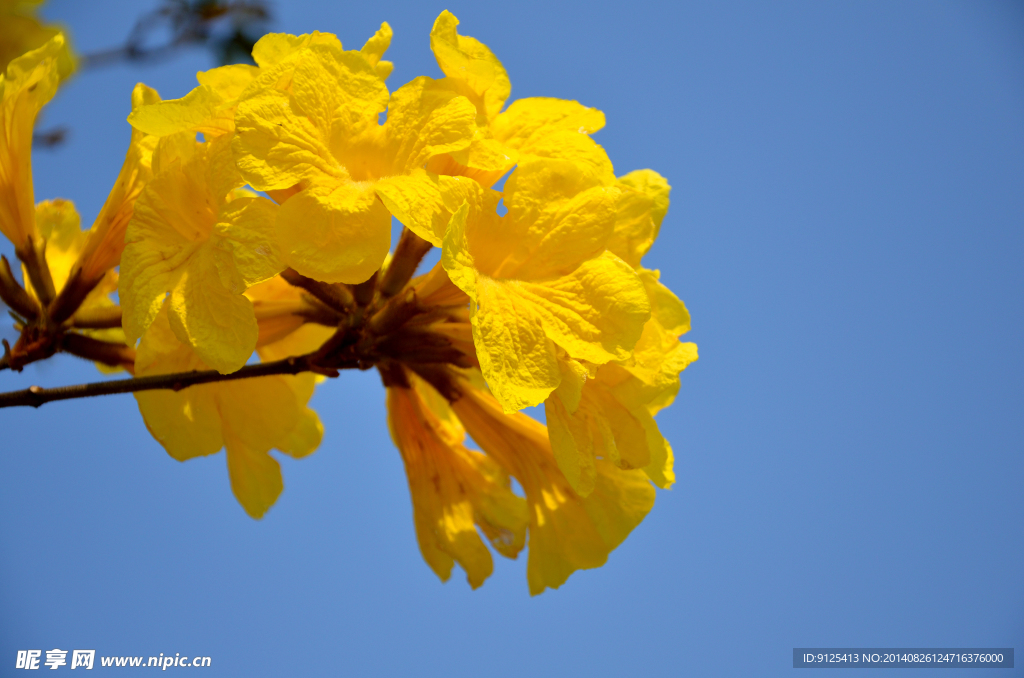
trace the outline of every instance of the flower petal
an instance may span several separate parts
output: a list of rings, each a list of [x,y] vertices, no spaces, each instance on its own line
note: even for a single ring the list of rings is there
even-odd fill
[[[243,197],[231,201],[221,210],[218,223],[215,229],[230,250],[235,267],[247,287],[269,279],[285,269],[278,246],[276,232],[277,205],[267,199]]]
[[[474,136],[476,111],[469,100],[446,89],[434,86],[434,81],[426,77],[418,77],[392,94],[388,107],[388,116],[384,128],[387,140],[385,151],[389,173],[404,173],[411,169],[422,167],[431,157],[464,149],[469,146]]]
[[[33,131],[37,114],[56,93],[60,77],[59,60],[65,49],[63,34],[57,34],[40,47],[24,54],[10,62],[5,72],[0,75],[0,188],[0,231],[18,248],[24,247],[36,234],[34,221],[35,209],[31,165],[31,155]]]
[[[226,287],[216,260],[218,255],[210,245],[200,248],[191,259],[171,293],[169,306],[170,326],[179,340],[190,345],[207,366],[226,374],[236,371],[244,365],[254,350],[258,336],[258,329],[251,302],[245,296]]]
[[[277,223],[278,240],[284,261],[303,275],[325,282],[359,283],[369,278],[382,264],[390,246],[390,214],[377,198],[372,185],[344,183],[334,187],[318,186],[306,190],[288,199],[279,209]]]
[[[650,316],[650,306],[642,284],[630,267],[609,252],[585,262],[569,275],[541,283],[511,281],[503,284],[517,297],[519,307],[530,307],[532,321],[540,323],[546,336],[577,358],[598,364],[627,358],[639,338],[645,323]]]
[[[388,389],[388,419],[393,438],[403,457],[412,497],[418,542],[424,558],[442,581],[448,580],[454,560],[462,566],[472,587],[478,588],[493,571],[492,557],[475,530],[478,524],[502,552],[512,557],[525,543],[527,516],[525,502],[511,492],[507,478],[493,461],[448,439],[444,426],[430,409],[417,388],[392,387]]]
[[[544,425],[520,413],[505,415],[495,399],[463,382],[459,388],[462,395],[452,405],[469,433],[485,452],[520,481],[530,510],[528,579],[531,595],[539,594],[546,588],[558,588],[575,570],[602,566],[609,555],[653,507],[655,490],[641,471],[624,471],[597,459],[594,489],[585,499],[576,494],[557,467]]]
[[[283,490],[283,481],[279,463],[266,451],[251,448],[237,436],[237,431],[230,428],[224,428],[224,441],[227,453],[227,463],[232,490],[236,498],[248,515],[255,519],[260,519],[275,502]]]
[[[561,376],[555,345],[547,335],[545,310],[521,294],[517,285],[481,276],[477,279],[476,294],[471,305],[471,316],[474,342],[480,366],[488,385],[507,413],[540,404],[560,384]]]
[[[638,170],[619,179],[617,185],[621,189],[616,207],[617,214],[614,231],[607,248],[635,267],[639,267],[641,258],[649,249],[657,236],[660,226],[669,206],[670,187],[665,179],[652,170]]]
[[[452,214],[445,208],[437,176],[420,170],[407,175],[390,176],[375,182],[374,187],[378,196],[394,217],[420,237],[436,246],[441,246],[446,227]]]
[[[458,35],[456,28],[460,21],[446,9],[436,19],[430,35],[431,48],[441,69],[449,78],[462,84],[467,94],[474,99],[473,104],[490,120],[499,113],[511,90],[510,82],[506,71],[500,62],[490,50],[475,38]]]

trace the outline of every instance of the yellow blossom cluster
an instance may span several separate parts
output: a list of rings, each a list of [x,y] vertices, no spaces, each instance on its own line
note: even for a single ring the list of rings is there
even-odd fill
[[[13,61],[0,79],[4,136],[0,137],[0,229],[25,262],[24,299],[0,270],[0,294],[21,317],[22,340],[6,358],[14,366],[56,351],[70,352],[145,379],[216,371],[203,385],[140,388],[135,396],[149,431],[178,461],[225,450],[232,490],[250,516],[261,518],[282,492],[281,470],[270,449],[300,458],[318,448],[324,427],[308,404],[317,383],[345,368],[378,369],[386,390],[389,429],[406,467],[418,544],[426,562],[443,581],[458,562],[474,589],[493,573],[492,551],[513,559],[526,548],[530,593],[558,587],[576,570],[600,566],[652,508],[656,490],[674,484],[673,453],[653,417],[678,394],[680,372],[697,358],[696,346],[678,339],[691,328],[687,308],[640,260],[652,245],[669,206],[669,184],[651,169],[616,176],[605,150],[590,137],[604,126],[604,114],[574,101],[535,97],[508,103],[511,85],[503,65],[483,43],[458,33],[458,20],[445,10],[434,23],[429,42],[444,78],[418,77],[392,91],[386,83],[393,66],[383,58],[393,34],[386,22],[359,50],[346,50],[334,34],[267,34],[253,48],[254,65],[229,65],[197,74],[198,86],[180,99],[166,100],[141,83],[132,94],[131,140],[122,171],[90,231],[80,231],[74,206],[65,200],[34,204],[30,167],[31,125],[59,84],[64,39],[59,35]],[[425,254],[439,247],[438,265],[415,276]],[[521,412],[543,404],[546,426]],[[392,250],[392,217],[405,227]],[[116,287],[120,307],[108,298]]]

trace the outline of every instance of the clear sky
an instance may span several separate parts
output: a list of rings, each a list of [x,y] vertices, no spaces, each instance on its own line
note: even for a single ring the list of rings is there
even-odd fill
[[[0,673],[8,676],[17,649],[96,649],[98,655],[211,655],[216,676],[363,675],[513,676],[606,675],[776,676],[790,674],[793,646],[1015,647],[1024,652],[1024,11],[1020,3],[904,1],[738,3],[458,2],[446,5],[463,22],[459,30],[488,44],[508,68],[515,96],[572,98],[605,111],[609,125],[596,136],[621,173],[650,166],[673,184],[672,204],[656,247],[645,260],[689,306],[701,358],[683,374],[681,396],[657,420],[676,450],[678,483],[601,569],[575,573],[560,590],[529,597],[524,562],[496,558],[495,575],[475,593],[459,571],[443,586],[418,555],[404,471],[385,427],[383,390],[375,373],[345,374],[319,388],[313,402],[327,429],[320,451],[305,460],[282,459],[286,491],[262,522],[249,519],[230,493],[223,454],[179,464],[149,436],[130,395],[0,412]],[[124,158],[131,86],[141,79],[172,99],[194,87],[194,72],[215,65],[204,51],[190,51],[158,66],[116,66],[77,77],[47,108],[43,125],[69,125],[73,134],[60,149],[35,153],[36,198],[72,198],[91,224]],[[275,31],[335,31],[347,47],[358,47],[385,19],[394,27],[392,88],[420,74],[439,76],[427,36],[442,3],[279,2]],[[47,14],[67,23],[83,52],[111,46],[126,36],[142,2],[53,0]],[[96,380],[92,365],[60,357],[17,374],[0,373],[0,390]]]

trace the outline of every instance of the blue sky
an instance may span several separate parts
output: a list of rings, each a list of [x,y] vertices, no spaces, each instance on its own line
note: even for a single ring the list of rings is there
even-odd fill
[[[676,451],[678,483],[601,569],[575,573],[561,590],[528,596],[524,561],[496,560],[495,575],[475,593],[459,571],[443,586],[418,556],[404,471],[385,429],[383,389],[374,373],[347,374],[320,387],[313,402],[327,429],[320,451],[305,460],[282,459],[286,492],[263,521],[251,521],[231,497],[223,454],[179,464],[148,435],[130,395],[0,412],[0,478],[0,666],[11,666],[17,649],[92,648],[100,655],[209,654],[216,676],[347,675],[789,675],[793,646],[1024,647],[1024,352],[1024,10],[1020,4],[991,2],[577,3],[279,3],[275,31],[335,31],[347,47],[358,47],[385,19],[394,27],[392,88],[420,74],[439,75],[427,41],[434,17],[446,6],[462,20],[461,31],[490,45],[509,71],[514,95],[571,98],[606,111],[608,126],[596,136],[621,173],[650,166],[673,184],[672,205],[657,244],[645,260],[689,306],[701,359],[684,373],[681,395],[657,420]],[[73,133],[64,147],[35,155],[36,198],[71,198],[90,224],[117,173],[127,143],[130,90],[141,79],[172,99],[194,87],[194,72],[215,65],[198,49],[153,66],[118,66],[76,77],[46,110],[44,125],[68,125]],[[47,14],[66,23],[83,52],[110,46],[125,36],[144,2],[52,0]],[[18,374],[0,373],[0,390],[96,380],[93,366],[60,356]]]

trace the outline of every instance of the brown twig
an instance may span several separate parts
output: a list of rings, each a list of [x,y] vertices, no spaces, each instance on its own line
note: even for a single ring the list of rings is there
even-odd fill
[[[312,354],[304,356],[291,357],[276,361],[246,366],[231,374],[222,374],[213,370],[138,377],[47,389],[36,386],[27,389],[0,394],[0,408],[22,406],[38,407],[48,402],[97,396],[130,393],[151,390],[171,390],[178,391],[196,385],[275,375],[293,375],[308,371],[321,372],[314,363]]]

